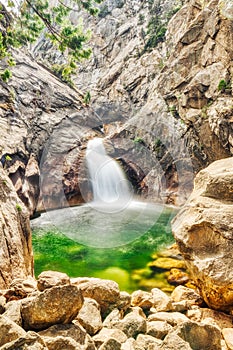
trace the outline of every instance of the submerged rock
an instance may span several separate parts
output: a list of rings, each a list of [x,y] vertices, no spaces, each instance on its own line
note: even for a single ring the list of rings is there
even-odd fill
[[[227,158],[215,162],[198,174],[195,180],[195,188],[190,198],[184,207],[173,220],[172,229],[179,248],[185,259],[192,277],[201,292],[201,294],[208,306],[218,310],[233,311],[233,262],[232,258],[233,244],[233,158]]]

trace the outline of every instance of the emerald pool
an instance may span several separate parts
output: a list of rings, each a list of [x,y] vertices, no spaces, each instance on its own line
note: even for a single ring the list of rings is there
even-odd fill
[[[142,234],[137,234],[132,236],[130,242],[124,241],[117,246],[116,244],[103,247],[87,244],[81,243],[73,237],[75,232],[80,230],[80,222],[77,223],[64,220],[63,225],[42,225],[40,218],[32,221],[32,234],[36,277],[44,270],[54,270],[67,273],[71,277],[80,277],[82,276],[112,279],[119,283],[121,290],[125,290],[131,292],[136,289],[147,289],[146,279],[155,279],[160,277],[152,274],[147,265],[152,259],[152,255],[167,246],[173,243],[174,240],[171,233],[170,222],[175,212],[173,208],[163,207],[157,216],[155,222],[149,226],[145,225],[140,216],[140,222],[136,222],[137,226],[142,230]],[[102,226],[97,226],[95,231],[100,231],[107,227],[108,229],[107,220],[102,218]],[[132,230],[132,224],[128,225],[124,224],[124,237],[128,234],[126,230]],[[58,218],[62,218],[58,210]],[[72,234],[67,234],[68,231],[72,231]],[[128,235],[133,235],[130,231]]]

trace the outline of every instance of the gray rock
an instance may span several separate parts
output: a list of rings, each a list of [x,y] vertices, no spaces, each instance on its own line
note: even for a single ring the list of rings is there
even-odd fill
[[[132,312],[128,314],[121,320],[116,324],[115,323],[115,327],[121,330],[126,334],[128,338],[132,337],[135,338],[138,334],[142,333],[146,333],[146,329],[147,325],[145,318],[144,318],[136,313],[134,312]]]
[[[52,325],[59,323],[69,323],[75,318],[83,303],[83,298],[81,292],[76,286],[66,285],[64,286],[57,286],[46,290],[36,297],[27,298],[22,301],[21,308],[22,315],[24,327],[25,329],[40,330],[47,328]]]
[[[171,325],[164,321],[152,321],[147,323],[147,334],[159,339],[164,339],[167,334],[173,329]]]

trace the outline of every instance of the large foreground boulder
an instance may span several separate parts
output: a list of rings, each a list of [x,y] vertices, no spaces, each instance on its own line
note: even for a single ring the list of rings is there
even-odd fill
[[[178,214],[173,221],[172,225],[173,233],[178,244],[179,248],[185,259],[191,274],[195,282],[199,288],[206,303],[212,308],[230,312],[233,312],[233,261],[232,257],[233,247],[233,158],[227,158],[213,163],[196,176],[194,189],[190,198],[184,207]]]
[[[14,188],[10,180],[6,175],[5,172],[0,163],[0,245],[1,249],[0,254],[0,289],[8,288],[13,279],[18,278],[24,278],[33,274],[33,257],[31,239],[31,235],[29,219],[26,209],[18,197]]]

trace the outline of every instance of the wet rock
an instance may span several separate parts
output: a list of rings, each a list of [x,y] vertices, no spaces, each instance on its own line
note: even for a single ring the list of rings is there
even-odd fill
[[[78,278],[72,280],[72,284],[78,286],[84,298],[85,297],[94,299],[97,301],[101,308],[101,312],[104,314],[112,304],[115,304],[115,301],[119,298],[120,294],[119,287],[117,283],[113,281],[109,280],[104,280],[97,278]]]
[[[189,278],[188,274],[181,270],[180,269],[172,268],[169,272],[169,274],[167,278],[168,282],[172,285],[176,285],[174,286],[186,284],[189,280]]]
[[[0,316],[0,330],[1,328],[0,335],[0,346],[2,346],[8,343],[26,335],[26,332],[20,327],[15,323],[6,317],[1,315]]]
[[[182,269],[186,269],[186,266],[184,261],[183,260],[179,260],[167,257],[160,257],[158,258],[152,262],[151,261],[148,265],[151,269],[156,270],[170,270],[173,268]]]
[[[159,339],[164,339],[167,334],[173,329],[171,325],[164,321],[152,321],[147,323],[147,334]]]
[[[47,328],[52,325],[62,323],[69,323],[75,318],[83,303],[83,298],[81,292],[76,286],[66,285],[64,286],[57,286],[46,290],[36,297],[27,298],[22,301],[21,309],[24,327],[25,329],[40,330]]]
[[[143,309],[149,309],[153,306],[154,302],[154,301],[153,297],[151,293],[140,290],[133,292],[132,295],[131,305],[134,306],[138,306],[142,308]]]
[[[96,333],[103,327],[99,304],[93,299],[88,298],[84,298],[84,302],[76,318],[78,321],[90,335],[94,335]]]
[[[229,350],[233,350],[233,328],[225,328],[222,330],[222,334],[226,343],[227,347]]]
[[[67,274],[55,271],[43,271],[38,277],[37,283],[37,287],[39,291],[44,291],[44,290],[55,286],[62,285],[70,284],[70,279]]]
[[[233,187],[233,158],[227,158],[213,163],[208,167],[200,172],[195,179],[195,188],[189,200],[173,221],[172,226],[173,232],[181,252],[186,260],[189,270],[194,281],[199,289],[204,300],[211,308],[224,311],[231,311],[233,304],[233,294],[232,290],[233,270],[231,255],[232,255],[233,243],[232,237],[233,229],[232,193]]]

